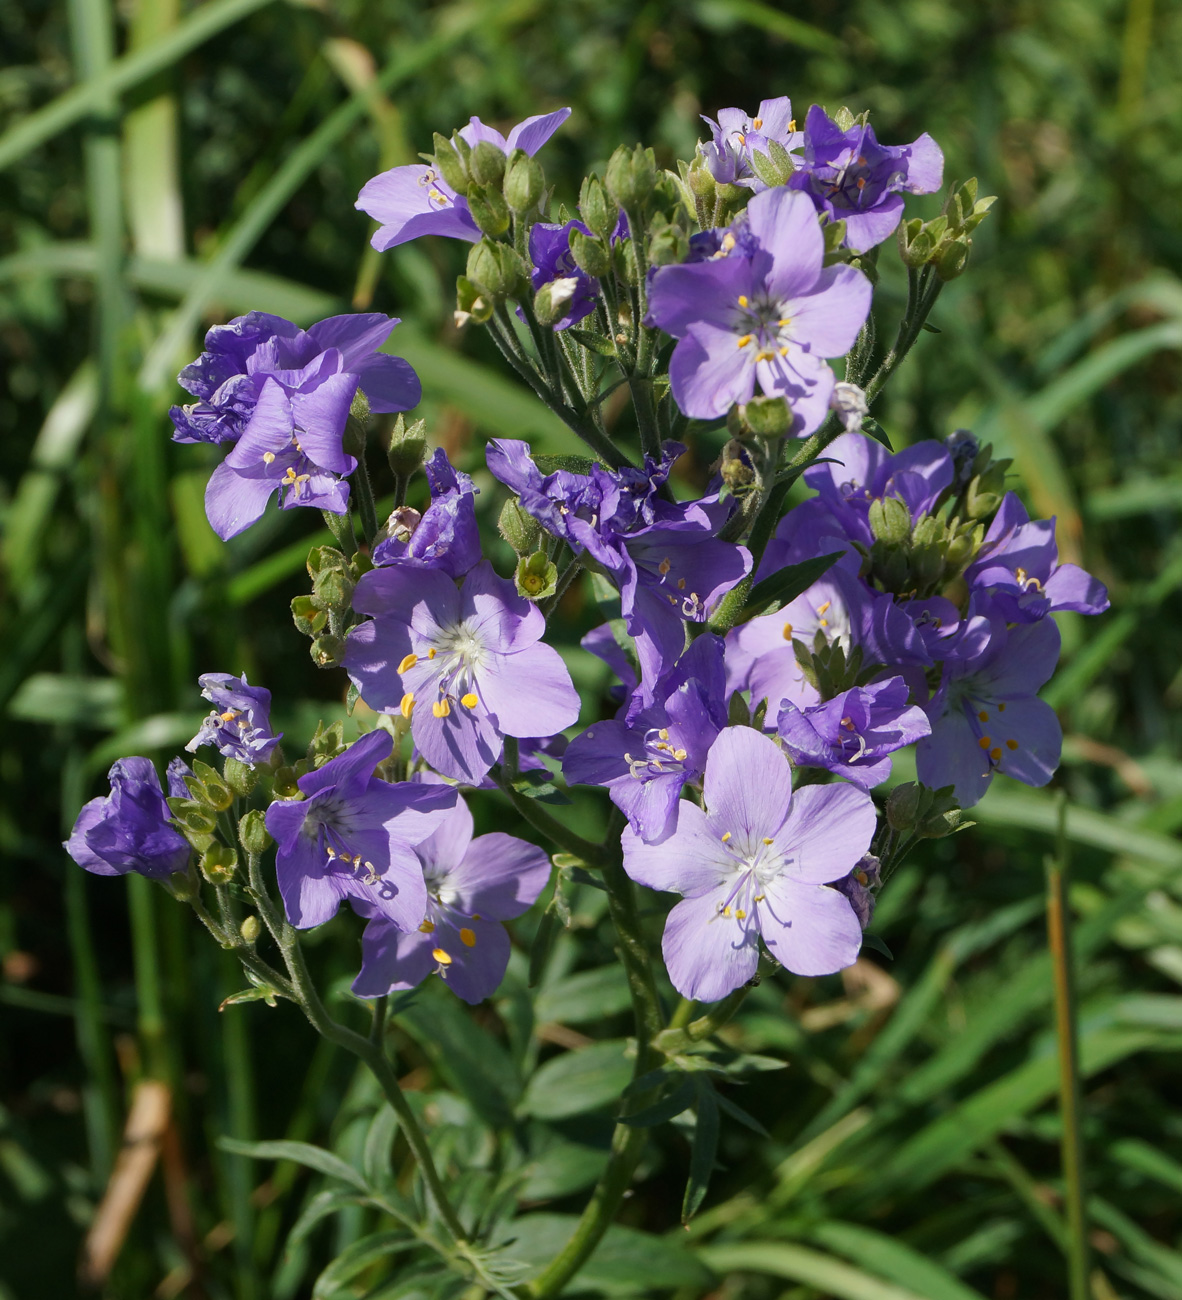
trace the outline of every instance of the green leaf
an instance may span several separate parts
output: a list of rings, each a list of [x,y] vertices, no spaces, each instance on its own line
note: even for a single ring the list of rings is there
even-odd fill
[[[592,1290],[615,1296],[635,1297],[678,1287],[701,1288],[708,1286],[712,1280],[709,1270],[678,1242],[617,1225],[609,1227],[598,1250],[583,1266],[568,1289],[575,1294]],[[572,1236],[580,1220],[573,1216],[549,1214],[531,1214],[515,1221],[507,1227],[507,1234],[515,1239],[506,1249],[506,1255],[530,1266],[530,1276],[540,1273]]]
[[[979,1292],[967,1286],[946,1268],[894,1237],[859,1224],[831,1221],[815,1225],[808,1233],[809,1239],[930,1300],[983,1300]]]
[[[596,462],[587,457],[571,454],[545,454],[533,456],[535,463],[545,476],[561,470],[582,475],[589,475]]]
[[[540,920],[530,947],[527,983],[531,989],[537,986],[543,974],[555,941],[562,927],[553,907],[547,907]]]
[[[326,1189],[313,1197],[303,1210],[287,1237],[285,1249],[289,1254],[308,1237],[317,1225],[330,1215],[346,1208],[365,1204],[365,1199],[354,1194],[333,1189]]]
[[[798,564],[787,566],[757,583],[752,589],[742,616],[744,621],[761,613],[772,612],[791,602],[815,582],[838,560],[842,558],[843,552],[833,552]]]
[[[715,1165],[719,1133],[719,1113],[714,1092],[708,1083],[700,1085],[688,1178],[681,1211],[681,1223],[686,1226],[700,1207],[706,1195]]]
[[[398,1118],[390,1105],[386,1102],[376,1112],[366,1136],[362,1162],[362,1167],[366,1179],[370,1185],[379,1188],[393,1179],[390,1166],[391,1148],[398,1129]]]
[[[529,1081],[519,1108],[521,1113],[543,1119],[559,1119],[576,1115],[611,1104],[619,1098],[631,1075],[632,1064],[625,1058],[625,1040],[609,1040],[561,1054],[545,1062]]]
[[[375,1232],[352,1243],[318,1275],[312,1291],[313,1300],[329,1300],[346,1284],[367,1268],[406,1249],[414,1244],[414,1238],[402,1229]]]
[[[670,1095],[636,1113],[622,1117],[622,1122],[631,1126],[649,1128],[668,1121],[682,1114],[693,1105],[696,1090],[690,1077],[684,1077]]]
[[[51,673],[37,673],[25,679],[9,704],[8,713],[16,720],[72,725],[107,730],[117,726],[122,712],[123,687],[117,678],[83,678]]]
[[[764,1274],[803,1284],[840,1300],[925,1300],[921,1293],[887,1282],[876,1276],[806,1247],[780,1242],[746,1241],[706,1247],[697,1252],[699,1258],[718,1274],[749,1273]]]
[[[339,1157],[324,1149],[307,1143],[287,1140],[248,1142],[223,1136],[217,1139],[217,1146],[227,1152],[261,1160],[290,1160],[330,1177],[346,1183],[363,1192],[369,1192],[369,1187],[361,1173]]]
[[[538,1201],[568,1196],[594,1183],[603,1171],[609,1155],[607,1150],[570,1142],[558,1142],[546,1149],[526,1166],[526,1177],[518,1192],[522,1200]]]
[[[1139,1139],[1125,1139],[1112,1143],[1107,1153],[1119,1163],[1157,1181],[1182,1195],[1182,1164],[1168,1156],[1157,1148]]]
[[[536,999],[535,1012],[538,1021],[565,1024],[596,1022],[625,1010],[630,1006],[630,996],[625,973],[621,965],[615,964],[591,970],[583,971],[559,979],[540,991]]]
[[[755,1133],[770,1141],[771,1135],[761,1123],[732,1101],[721,1093],[715,1093],[715,1099],[721,1110]]]

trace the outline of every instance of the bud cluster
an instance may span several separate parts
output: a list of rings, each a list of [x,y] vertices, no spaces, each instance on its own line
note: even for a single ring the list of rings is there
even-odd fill
[[[953,185],[940,215],[927,223],[915,218],[902,222],[897,230],[900,254],[906,266],[914,270],[931,263],[942,282],[952,280],[964,272],[972,242],[971,233],[983,221],[996,196],[977,198],[978,183],[975,177],[960,185]]]

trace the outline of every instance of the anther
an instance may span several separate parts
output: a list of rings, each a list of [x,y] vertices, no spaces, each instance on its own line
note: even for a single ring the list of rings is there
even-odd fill
[[[736,919],[741,920],[745,919],[747,914],[744,909],[736,909],[735,914]]]
[[[447,966],[452,964],[453,958],[444,950],[438,947],[432,950],[432,956],[436,962],[443,966]]]
[[[432,647],[428,649],[427,658],[432,661],[437,655],[437,651],[435,647]]]
[[[443,698],[433,703],[432,708],[434,718],[443,718],[449,716],[451,710],[447,699]]]
[[[978,714],[979,720],[984,723],[988,721],[988,714],[986,710],[981,710]]]
[[[989,750],[992,745],[991,737],[987,736],[983,736],[978,740],[979,747],[983,750]]]
[[[399,707],[399,711],[403,717],[409,720],[413,712],[415,697],[413,692],[407,692],[402,696]]]
[[[774,842],[773,838],[769,837],[763,837],[762,841],[764,845],[771,846]]]
[[[429,934],[434,933],[435,925],[431,920],[425,919],[418,928],[420,933]]]
[[[793,626],[790,622],[786,622],[783,627],[783,639],[789,641],[792,639],[794,630]]]
[[[998,762],[1002,756],[1002,751],[998,746],[990,750],[990,757],[994,762]]]
[[[726,843],[730,841],[732,837],[732,833],[728,831],[721,836],[721,842]]]
[[[400,674],[404,673],[415,666],[418,661],[418,656],[413,653],[408,653],[399,663],[396,671]]]
[[[468,928],[462,928],[459,933],[461,941],[465,946],[470,948],[475,946],[476,942],[476,935],[474,931]]]
[[[669,731],[665,728],[661,728],[658,733],[659,739],[662,741],[668,741],[669,737]]]
[[[747,308],[749,304],[749,298],[745,295],[739,295],[737,300],[738,304],[741,308]]]
[[[462,696],[460,701],[463,706],[470,710],[474,709],[478,703],[478,698],[475,693],[469,692]]]
[[[738,340],[736,345],[740,348],[744,348],[754,341],[754,334],[749,333],[742,335]]]
[[[671,561],[667,556],[658,564],[658,570],[662,577],[666,576],[670,572],[671,566]]]
[[[263,453],[263,459],[264,463],[269,465],[273,463],[276,458],[273,452],[268,451]]]
[[[1019,749],[1019,744],[1016,739],[1006,739],[1006,747],[1012,751]]]
[[[763,123],[762,119],[759,116],[752,119],[752,128],[757,131],[761,130]]]

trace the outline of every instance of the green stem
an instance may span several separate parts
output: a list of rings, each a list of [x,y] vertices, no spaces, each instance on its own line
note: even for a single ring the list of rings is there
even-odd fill
[[[355,490],[360,514],[363,536],[367,546],[372,548],[378,529],[378,524],[375,497],[363,447],[357,458],[358,462],[357,469],[350,480]]]
[[[605,846],[588,841],[567,828],[539,805],[538,801],[523,795],[513,787],[505,772],[496,766],[490,774],[510,800],[517,812],[537,830],[567,852],[580,859],[589,865],[601,867],[608,861],[609,852]]]
[[[741,986],[712,1008],[710,1012],[682,1027],[672,1025],[657,1035],[654,1045],[661,1052],[667,1054],[683,1051],[693,1045],[711,1037],[735,1015],[753,985],[748,983]]]
[[[1052,963],[1059,1066],[1059,1082],[1062,1129],[1061,1147],[1065,1194],[1070,1300],[1089,1300],[1089,1256],[1082,1121],[1082,1105],[1074,963],[1072,950],[1070,905],[1068,899],[1069,856],[1066,829],[1066,796],[1060,791],[1058,844],[1055,858],[1046,862],[1048,894],[1048,941]]]
[[[322,515],[339,548],[347,559],[351,559],[357,552],[357,544],[350,514],[338,515],[328,511],[321,511]]]
[[[646,1142],[648,1129],[619,1122],[613,1133],[609,1160],[570,1239],[544,1272],[529,1285],[529,1294],[538,1300],[558,1295],[595,1250],[613,1221],[631,1183]],[[662,1058],[652,1042],[661,1031],[662,1013],[645,940],[636,907],[634,886],[615,855],[604,866],[603,879],[607,888],[610,914],[619,938],[619,955],[628,979],[636,1025],[637,1054],[633,1075],[634,1081],[657,1068]],[[654,1089],[629,1099],[625,1113],[632,1115],[651,1103]]]
[[[929,265],[924,267],[921,273],[909,268],[909,293],[907,307],[894,345],[866,387],[867,405],[872,404],[913,346],[943,287],[943,283]]]

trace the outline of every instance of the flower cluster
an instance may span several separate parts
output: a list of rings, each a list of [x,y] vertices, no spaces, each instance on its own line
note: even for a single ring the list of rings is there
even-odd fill
[[[854,962],[902,821],[880,827],[872,792],[890,778],[894,754],[914,744],[925,826],[980,799],[998,772],[1040,786],[1057,767],[1061,736],[1053,710],[1037,696],[1059,657],[1055,611],[1102,612],[1105,588],[1076,565],[1059,563],[1053,521],[1032,521],[1005,482],[1006,466],[965,432],[893,453],[861,431],[871,403],[901,357],[893,350],[870,381],[876,249],[895,229],[914,290],[900,339],[917,336],[943,282],[961,271],[985,208],[973,181],[955,190],[934,222],[902,221],[905,197],[940,187],[944,157],[926,133],[907,146],[881,145],[866,119],[811,107],[798,130],[787,97],[720,111],[693,161],[662,175],[647,149],[621,149],[554,221],[538,153],[570,111],[533,116],[504,135],[474,118],[449,139],[437,134],[430,162],[391,169],[367,183],[356,205],[376,219],[379,251],[431,234],[473,245],[457,295],[457,325],[484,325],[513,368],[596,456],[545,458],[520,439],[492,440],[484,452],[518,570],[502,577],[479,531],[475,481],[400,418],[388,435],[394,506],[381,527],[365,461],[371,416],[405,412],[420,400],[420,382],[407,363],[382,351],[397,320],[377,314],[334,317],[306,329],[258,312],[209,331],[205,351],[179,378],[196,401],[172,411],[176,440],[226,445],[205,497],[210,523],[226,539],[260,519],[270,498],[326,511],[339,545],[309,555],[312,590],[291,607],[320,667],[342,667],[378,727],[346,746],[342,721],[316,734],[306,758],[287,764],[269,719],[271,693],[222,672],[199,679],[213,710],[187,748],[217,747],[225,770],[173,761],[166,795],[148,758],[128,758],[111,769],[111,794],[84,807],[66,848],[90,872],[169,878],[186,897],[233,877],[238,851],[218,837],[255,788],[269,800],[238,823],[255,900],[266,892],[255,871],[269,839],[285,916],[299,930],[327,923],[345,900],[366,922],[355,992],[366,999],[413,987],[434,971],[469,1003],[492,994],[508,966],[508,922],[537,900],[551,873],[546,851],[500,831],[478,836],[463,790],[504,791],[521,811],[554,782],[602,788],[622,817],[618,860],[638,884],[681,896],[665,921],[663,952],[673,985],[688,998],[717,1001],[755,976],[761,953],[798,975],[830,974]],[[605,620],[581,640],[616,675],[611,716],[587,716],[564,653],[547,641],[568,592],[580,618],[592,591]],[[801,476],[811,496],[776,519],[788,485]],[[711,470],[705,442],[724,421],[730,438]],[[610,410],[612,392],[627,388],[636,428]],[[535,828],[564,845],[562,824],[534,813]],[[406,500],[419,468],[428,490]]]

